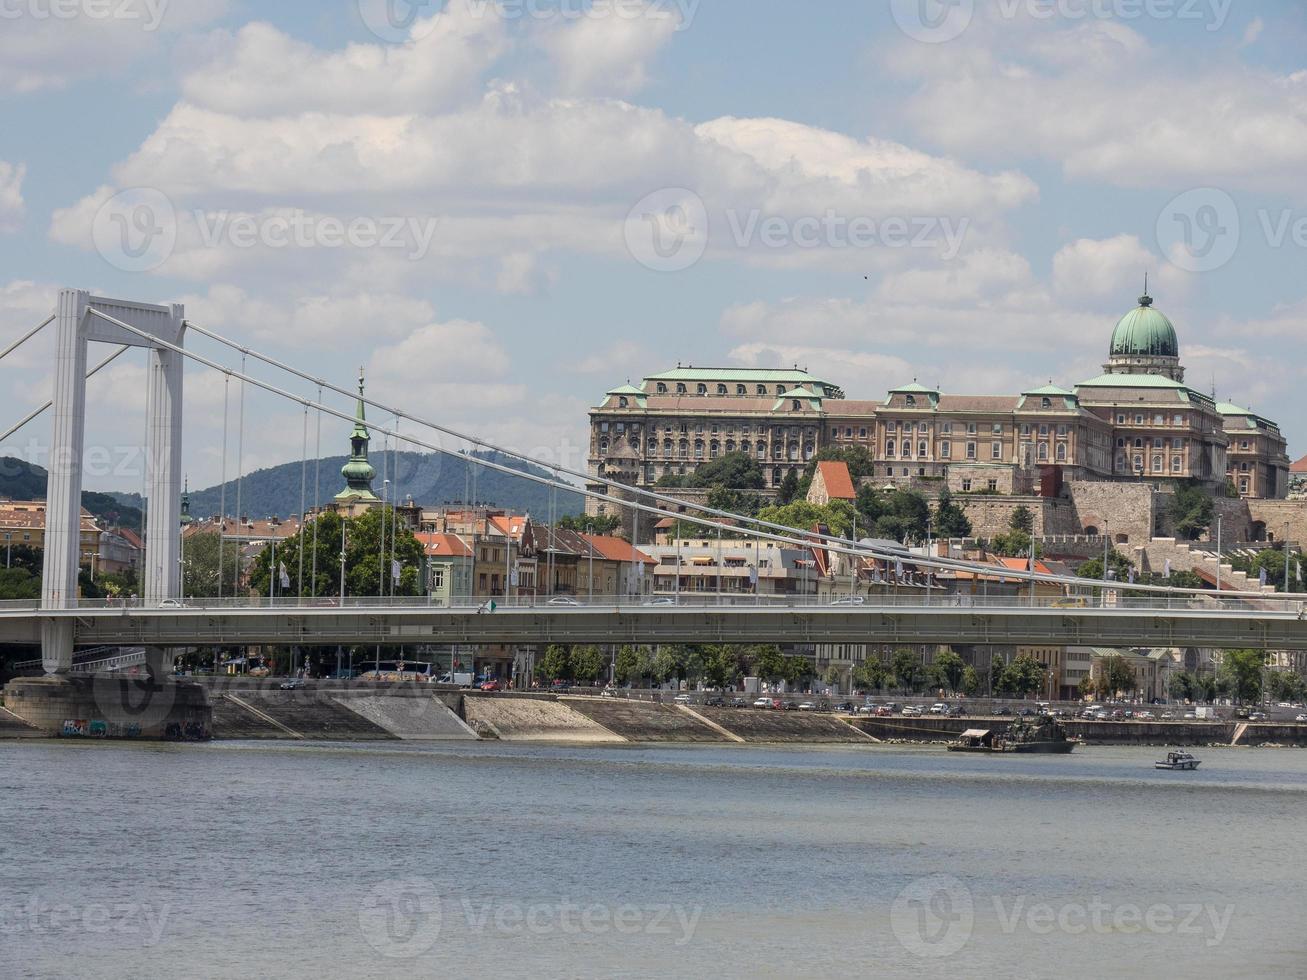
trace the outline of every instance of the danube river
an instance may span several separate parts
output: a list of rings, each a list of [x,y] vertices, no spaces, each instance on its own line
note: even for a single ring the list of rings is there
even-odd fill
[[[0,974],[6,977],[334,977],[971,976],[1307,976],[1307,821],[1307,752],[1207,748],[1199,773],[1154,772],[1152,748],[1091,748],[1070,757],[951,756],[935,748],[578,747],[489,744],[368,746],[228,743],[197,746],[48,743],[0,745]]]

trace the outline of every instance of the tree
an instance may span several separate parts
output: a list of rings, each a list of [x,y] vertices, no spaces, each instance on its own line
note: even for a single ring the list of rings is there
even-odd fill
[[[574,674],[570,648],[563,645],[550,645],[537,665],[537,672],[546,680],[553,680],[572,681]]]
[[[1016,657],[1003,671],[1000,680],[1000,688],[1018,697],[1023,697],[1042,691],[1047,683],[1045,666],[1030,656]]]
[[[1187,672],[1178,672],[1171,675],[1168,684],[1168,692],[1171,698],[1182,701],[1193,701],[1199,692],[1199,686],[1194,676]]]
[[[784,678],[786,670],[785,659],[779,648],[773,645],[764,645],[753,648],[751,652],[751,659],[755,675],[770,683],[776,683]]]
[[[704,670],[703,675],[705,682],[714,687],[723,688],[734,687],[741,673],[740,652],[738,647],[726,645],[714,645],[704,648],[703,655]]]
[[[1034,528],[1034,516],[1027,506],[1021,505],[1014,510],[1009,521],[1009,529],[1015,531],[1021,531],[1029,535],[1033,534]]]
[[[990,549],[994,554],[1005,557],[1029,557],[1032,541],[1030,534],[1020,529],[1012,529],[1005,533],[996,536],[990,543]],[[1036,557],[1040,557],[1042,549],[1036,545]]]
[[[1126,658],[1117,653],[1103,658],[1100,665],[1099,682],[1099,692],[1104,697],[1111,697],[1121,693],[1132,692],[1137,688],[1137,681],[1135,672]]]
[[[218,533],[200,533],[185,539],[183,555],[183,592],[185,596],[208,598],[217,596],[221,593],[229,595],[235,591],[232,584],[239,576],[238,567],[241,561],[241,544],[236,541],[224,541]],[[220,552],[223,559],[219,563]]]
[[[969,697],[975,696],[980,687],[980,679],[976,670],[971,666],[966,666],[963,672],[961,687],[962,693]]]
[[[615,673],[617,683],[630,686],[634,686],[647,675],[643,668],[642,658],[648,656],[648,651],[643,648],[639,648],[624,644],[619,650],[616,657]]]
[[[658,648],[653,657],[651,665],[651,674],[655,681],[661,684],[669,681],[677,677],[681,666],[674,645],[663,645]]]
[[[924,677],[924,665],[921,655],[908,648],[901,648],[893,654],[890,664],[890,671],[899,686],[905,693],[920,691]]]
[[[715,486],[710,491],[706,502],[710,508],[750,517],[757,515],[762,506],[762,499],[756,494],[724,486]]]
[[[598,647],[591,645],[575,647],[571,652],[570,661],[571,672],[574,680],[590,684],[603,679],[609,665],[609,660],[603,654]]]
[[[784,667],[784,679],[789,687],[795,688],[806,687],[808,682],[815,674],[815,670],[811,661],[802,656],[791,656],[785,658]]]
[[[1109,569],[1114,573],[1112,581],[1126,582],[1134,565],[1124,556],[1114,548],[1109,553]],[[1081,578],[1099,580],[1103,580],[1103,558],[1096,558],[1077,567],[1077,576]]]
[[[853,681],[856,688],[865,691],[882,689],[885,685],[887,678],[887,673],[885,667],[878,659],[870,658],[853,668]]]
[[[1188,481],[1177,489],[1170,505],[1169,514],[1177,537],[1190,540],[1197,540],[1207,531],[1213,521],[1214,503],[1211,497],[1201,485],[1195,481]]]
[[[778,504],[782,506],[792,503],[798,498],[800,493],[799,479],[796,470],[788,470],[778,489],[776,499]]]
[[[583,515],[570,515],[559,518],[556,522],[557,529],[572,531],[578,533],[592,533],[598,535],[611,535],[622,527],[622,518],[617,514]]]
[[[1255,702],[1261,700],[1263,685],[1263,670],[1266,664],[1267,655],[1263,652],[1249,649],[1226,650],[1221,665],[1221,677],[1229,686],[1229,691],[1236,701],[1243,703]]]
[[[847,501],[833,501],[826,505],[817,505],[801,499],[782,506],[765,507],[758,515],[759,519],[793,528],[810,529],[818,525],[825,525],[834,536],[847,538],[852,535],[854,511]]]
[[[883,491],[866,484],[858,492],[857,509],[861,517],[860,526],[866,526],[878,537],[907,543],[925,540],[931,517],[929,505],[923,494],[903,490]]]
[[[0,567],[0,600],[29,600],[41,599],[41,579],[24,568],[15,567],[6,569]]]
[[[759,462],[750,454],[737,452],[726,454],[699,466],[693,472],[682,476],[667,473],[657,481],[657,486],[667,488],[697,488],[720,487],[736,490],[761,490],[766,486],[765,476]]]
[[[939,496],[936,507],[934,522],[936,536],[947,539],[968,537],[972,532],[972,525],[962,506],[954,501],[947,487],[943,487]]]
[[[936,655],[933,666],[937,670],[940,678],[943,682],[942,686],[953,693],[962,689],[963,678],[967,667],[961,657],[951,650],[946,650]]]

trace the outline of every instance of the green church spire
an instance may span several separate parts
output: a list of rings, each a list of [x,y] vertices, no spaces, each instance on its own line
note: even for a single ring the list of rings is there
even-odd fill
[[[360,367],[359,388],[355,425],[350,438],[351,446],[351,457],[341,470],[347,486],[335,499],[339,502],[354,500],[377,500],[371,485],[376,472],[368,459],[368,449],[370,441],[370,434],[366,426],[364,391],[365,387],[363,369]]]

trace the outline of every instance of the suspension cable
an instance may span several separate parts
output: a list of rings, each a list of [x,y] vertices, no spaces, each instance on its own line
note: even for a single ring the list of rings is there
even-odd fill
[[[1165,586],[1155,586],[997,568],[982,563],[934,557],[924,557],[892,551],[755,519],[667,498],[672,503],[693,508],[701,513],[737,521],[747,520],[788,533],[782,534],[758,530],[747,531],[752,537],[810,549],[821,543],[824,550],[837,554],[894,561],[908,560],[913,565],[990,575],[1001,579],[1095,588],[1113,588],[1172,595],[1212,596],[1207,590]],[[303,397],[242,373],[238,375],[232,370],[197,353],[151,336],[98,310],[90,309],[90,313],[150,340],[152,344],[171,350],[215,370],[231,373],[242,381],[299,404],[307,404],[343,421],[353,423],[354,417],[326,405],[315,405]],[[719,522],[704,516],[685,514],[670,515],[660,508],[625,500],[587,487],[564,485],[564,489],[592,499],[662,517],[673,516],[682,521],[708,527],[716,527]],[[546,486],[553,485],[552,479],[479,458],[478,465],[520,479]],[[451,450],[408,436],[408,442],[438,454],[452,454]],[[1223,591],[1222,597],[1268,599],[1264,593]],[[382,409],[426,425],[414,416],[389,409]],[[395,435],[390,430],[374,427],[375,431],[388,436]],[[636,488],[624,488],[643,495],[658,496]],[[571,473],[558,465],[558,470]]]
[[[316,426],[317,430],[315,452],[314,508],[315,512],[321,506],[320,493],[321,437],[321,411],[317,411]],[[311,592],[314,597],[318,596],[317,585],[318,529],[318,522],[315,518],[313,522],[313,546],[311,580]],[[322,401],[322,388],[318,387],[318,401]]]
[[[301,496],[297,546],[299,555],[297,588],[300,601],[304,599],[304,566],[305,562],[304,549],[304,528],[307,517],[306,508],[307,479],[308,431],[308,407],[304,405],[303,417],[301,476]]]
[[[362,403],[389,414],[406,417],[422,426],[496,454],[592,483],[598,483],[610,489],[620,488],[624,491],[676,508],[673,514],[684,520],[691,520],[683,511],[687,508],[702,514],[779,532],[790,532],[797,529],[756,517],[743,515],[672,497],[639,487],[620,484],[560,465],[549,465],[526,455],[482,440],[361,395]],[[359,397],[352,392],[310,375],[290,365],[257,351],[250,349],[188,320],[188,328],[234,350],[331,391],[350,398]],[[803,531],[807,547],[821,542],[840,554],[846,539],[816,531]],[[535,479],[523,471],[496,465],[470,450],[465,457],[476,465],[526,479]],[[952,559],[916,559],[916,563],[943,569],[974,570],[974,565]],[[854,541],[855,548],[866,557],[885,559],[900,557],[892,553],[863,546]],[[568,485],[567,490],[602,500],[613,500],[610,496]],[[472,470],[472,508],[477,504],[476,485],[478,470]],[[1014,578],[1026,578],[1024,574],[1010,571],[1008,575]],[[614,501],[621,506],[637,506],[621,499]],[[425,447],[437,452],[445,452],[441,447]],[[653,512],[668,514],[665,509],[660,508]],[[702,524],[713,524],[717,522],[691,521]]]
[[[56,319],[56,315],[52,314],[47,319],[9,346],[0,356],[1,361],[16,350],[46,327]]]
[[[242,364],[240,376],[241,383],[238,399],[237,484],[236,515],[237,528],[240,529],[243,516],[242,510],[243,482],[243,450],[244,416],[246,381],[245,382],[246,355],[242,354]],[[235,597],[240,588],[241,557],[238,552],[233,583],[233,597]]]
[[[227,476],[227,457],[229,441],[228,429],[229,425],[229,405],[230,373],[224,373],[223,421],[223,430],[221,462],[219,533],[218,592],[218,599],[223,598],[225,579],[225,534],[227,518],[226,510]]]
[[[0,436],[0,441],[6,440],[53,406],[53,400],[46,402]],[[85,377],[89,380],[131,348],[127,346],[123,346],[103,360],[88,372]]]

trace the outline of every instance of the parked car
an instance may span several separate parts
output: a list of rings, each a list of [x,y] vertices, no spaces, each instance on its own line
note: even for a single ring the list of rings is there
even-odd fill
[[[1013,714],[1010,708],[1006,706],[1001,706],[993,710],[995,711],[992,713],[996,716],[1009,716]]]
[[[717,695],[713,695],[706,698],[703,703],[705,707],[723,707],[727,704],[723,696]]]
[[[1134,716],[1136,720],[1149,721],[1156,719],[1154,715],[1151,711],[1144,710],[1137,713]]]
[[[487,692],[496,692],[504,690],[504,685],[499,679],[490,679],[481,683],[480,690]]]
[[[1307,723],[1307,713],[1301,713],[1295,717],[1295,721],[1301,723]]]
[[[782,710],[789,711],[798,710],[800,706],[792,701],[785,701],[779,705]]]
[[[744,708],[748,706],[748,703],[746,699],[738,697],[732,697],[729,702],[729,707],[734,708]]]
[[[279,690],[298,690],[304,687],[303,682],[292,680],[283,682],[279,686]]]
[[[766,709],[772,707],[772,700],[769,698],[764,697],[756,699],[753,703],[753,708],[762,708]]]
[[[1170,711],[1163,711],[1160,716],[1160,720],[1165,720],[1167,721],[1175,719],[1175,714]]]
[[[805,711],[817,711],[817,705],[810,701],[806,701],[798,705],[798,710]]]
[[[578,600],[567,596],[556,596],[548,601],[547,605],[554,606],[559,606],[578,607],[582,605]]]
[[[614,689],[605,687],[601,692],[600,696],[606,698],[612,698],[616,697]]]
[[[964,709],[959,705],[954,705],[949,707],[945,713],[946,717],[956,718],[963,717],[965,713]]]
[[[931,715],[946,715],[950,707],[946,703],[938,702],[931,706],[930,711]]]
[[[676,599],[669,597],[659,597],[644,602],[643,605],[648,607],[657,606],[676,606]]]
[[[833,711],[847,713],[854,713],[855,709],[853,704],[851,702],[845,701],[834,706]]]
[[[866,597],[859,595],[846,595],[835,598],[831,603],[832,606],[861,606],[866,604]]]
[[[920,706],[912,705],[908,705],[903,708],[901,714],[905,717],[918,717],[923,714],[923,710]]]
[[[689,694],[679,694],[674,699],[674,703],[678,705],[688,705],[693,702]]]
[[[570,686],[567,681],[556,679],[550,684],[550,690],[554,693],[561,693],[570,690]]]
[[[1249,720],[1255,722],[1268,720],[1268,716],[1266,713],[1259,711],[1253,711],[1248,716]]]

